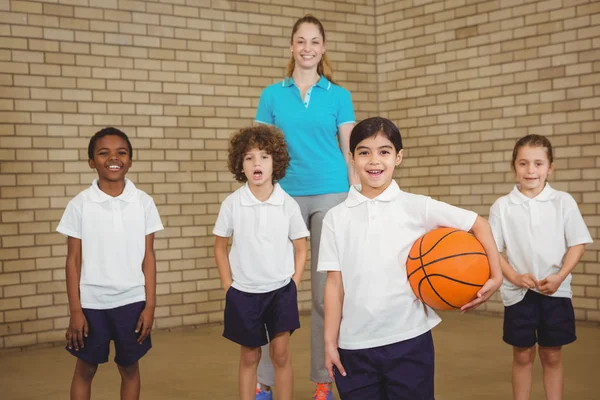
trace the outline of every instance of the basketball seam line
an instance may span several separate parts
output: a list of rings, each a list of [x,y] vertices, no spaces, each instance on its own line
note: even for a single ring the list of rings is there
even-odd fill
[[[408,275],[407,278],[409,278],[416,272],[423,269],[426,276],[427,274],[425,271],[425,267],[436,263],[442,261],[462,256],[471,255],[480,255],[488,257],[486,253],[476,252],[472,252],[470,253],[462,253],[449,256],[440,258],[425,264],[422,263],[422,259],[420,259],[421,263],[421,267],[417,268]]]
[[[440,238],[439,238],[437,242],[433,244],[433,245],[426,253],[422,254],[421,255],[422,245],[422,238],[421,241],[419,250],[420,256],[420,258],[427,255],[428,254],[444,239],[448,236],[454,233],[459,232],[464,232],[460,230],[455,230],[446,234]],[[416,258],[414,258],[410,257],[410,253],[407,259],[416,260]]]

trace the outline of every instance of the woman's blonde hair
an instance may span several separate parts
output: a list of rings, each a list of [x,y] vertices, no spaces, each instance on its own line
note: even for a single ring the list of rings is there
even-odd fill
[[[313,24],[317,26],[323,38],[323,43],[326,41],[324,28],[321,22],[315,17],[312,15],[308,14],[297,20],[293,27],[290,43],[293,43],[293,38],[301,25],[305,23]],[[317,70],[319,76],[325,76],[331,83],[336,83],[333,78],[333,70],[325,52],[322,57],[318,65]],[[295,60],[293,54],[286,66],[286,77],[291,79],[295,66]]]

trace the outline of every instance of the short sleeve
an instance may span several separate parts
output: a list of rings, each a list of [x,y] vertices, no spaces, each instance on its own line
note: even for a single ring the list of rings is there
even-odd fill
[[[299,206],[296,206],[293,212],[290,216],[289,225],[289,236],[288,234],[290,240],[294,240],[302,238],[309,237],[310,233],[307,228],[301,213]]]
[[[56,230],[60,233],[66,236],[75,238],[80,239],[82,238],[81,226],[82,218],[81,211],[74,200],[71,200],[68,204]]]
[[[213,230],[213,234],[217,236],[224,237],[231,237],[233,233],[233,218],[231,206],[231,202],[227,198],[222,204]]]
[[[274,125],[274,118],[273,107],[270,94],[268,88],[265,88],[262,92],[260,98],[259,103],[256,114],[255,121],[259,123],[265,124]]]
[[[502,229],[500,205],[496,201],[490,209],[489,222],[495,242],[496,242],[498,249],[501,253],[504,249],[505,244],[503,236]]]
[[[477,214],[471,211],[456,207],[446,203],[435,200],[427,197],[425,219],[426,217],[425,225],[429,231],[430,230],[440,227],[446,227],[459,229],[465,231],[469,231],[472,227],[477,217]]]
[[[565,209],[565,235],[568,248],[569,247],[582,244],[589,244],[593,242],[591,236],[575,200],[568,194],[564,203]]]
[[[323,220],[319,251],[317,271],[321,272],[334,271],[341,271],[338,252],[335,237],[335,233],[333,227],[333,216],[332,212],[328,212]]]
[[[342,89],[341,93],[341,97],[339,102],[339,106],[336,124],[338,127],[345,124],[351,123],[355,123],[355,115],[350,92],[348,90]]]
[[[161,221],[159,213],[157,208],[152,198],[148,203],[145,208],[146,230],[145,235],[148,235],[164,229],[164,227]]]

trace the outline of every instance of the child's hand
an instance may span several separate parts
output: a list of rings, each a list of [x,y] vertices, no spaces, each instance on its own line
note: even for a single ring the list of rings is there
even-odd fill
[[[66,344],[69,349],[75,348],[77,352],[80,348],[84,348],[84,340],[83,338],[88,336],[88,324],[82,310],[71,312],[69,326],[67,330],[65,335],[66,339]]]
[[[517,286],[523,288],[528,289],[532,289],[538,287],[539,283],[531,274],[527,273],[526,274],[522,274],[518,275],[513,279],[512,283]]]
[[[144,308],[139,317],[135,331],[137,333],[141,333],[138,339],[138,343],[142,343],[150,334],[152,328],[154,316],[154,308]]]
[[[334,374],[334,365],[338,370],[342,376],[346,376],[345,370],[341,363],[338,350],[336,346],[326,346],[325,357],[325,365],[329,375],[332,381],[335,381]]]
[[[498,290],[502,283],[502,277],[497,278],[489,278],[479,291],[476,298],[472,301],[468,303],[461,307],[461,312],[466,312],[474,309],[485,302]]]
[[[546,295],[551,295],[555,293],[558,289],[563,281],[564,280],[557,275],[555,273],[554,275],[550,275],[546,278],[539,281],[538,290],[542,293]]]
[[[292,279],[294,282],[297,289],[299,288],[301,282],[300,281],[301,278],[296,276],[295,274],[292,278]]]

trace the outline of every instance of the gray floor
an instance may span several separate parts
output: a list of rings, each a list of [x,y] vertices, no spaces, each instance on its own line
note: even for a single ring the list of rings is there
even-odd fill
[[[196,329],[171,332],[157,332],[153,335],[154,347],[142,361],[142,400],[186,399],[237,399],[237,366],[238,348],[220,336],[222,327],[211,326]],[[465,400],[469,399],[506,400],[511,398],[510,372],[511,349],[501,341],[502,318],[481,315],[462,315],[458,313],[442,313],[444,322],[434,329],[436,352],[436,400]],[[0,400],[67,399],[74,359],[60,347],[0,353]],[[564,348],[565,383],[565,399],[600,400],[600,326],[581,323],[578,327],[578,341]],[[309,352],[309,317],[303,316],[301,329],[294,334],[292,340],[296,399],[308,400],[312,398],[312,386],[308,380]],[[93,399],[118,399],[119,375],[112,362],[100,367],[93,386]],[[544,399],[539,362],[536,364],[532,399]]]

